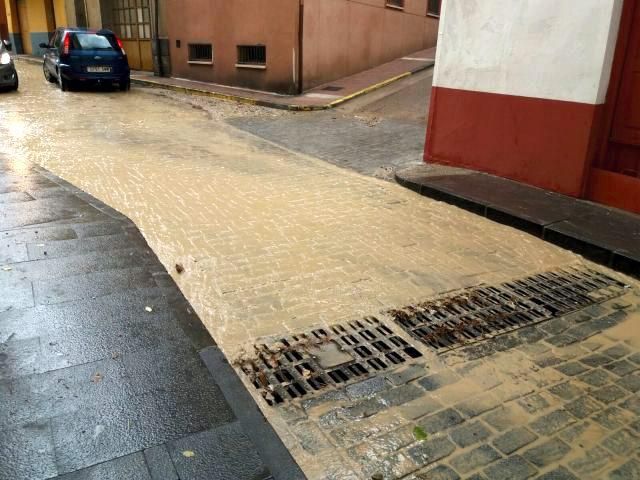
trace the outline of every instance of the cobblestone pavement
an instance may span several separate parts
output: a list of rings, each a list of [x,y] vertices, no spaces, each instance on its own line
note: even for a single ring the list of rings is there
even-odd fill
[[[135,89],[130,94],[80,92],[64,94],[44,83],[36,66],[20,65],[24,89],[19,95],[4,97],[0,121],[0,151],[37,162],[132,218],[226,354],[233,358],[262,337],[304,331],[314,326],[350,320],[426,300],[435,294],[485,283],[491,284],[582,261],[579,257],[527,235],[441,203],[420,197],[394,184],[359,175],[306,155],[292,153],[217,121],[223,117]],[[602,471],[620,469],[617,479],[637,466],[637,456],[622,457],[599,443],[610,430],[597,420],[617,419],[615,435],[633,435],[637,426],[637,397],[629,392],[637,378],[637,339],[627,343],[611,339],[617,330],[563,347],[538,337],[542,327],[520,332],[529,344],[494,353],[500,341],[484,342],[488,357],[472,360],[457,356],[436,357],[423,348],[424,366],[415,366],[399,377],[374,380],[360,391],[356,386],[300,407],[269,407],[260,400],[264,411],[309,478],[368,478],[380,472],[385,478],[408,476],[422,468],[432,469],[421,478],[467,478],[481,471],[488,479],[532,477],[563,465],[583,478],[575,462],[593,449],[607,457]],[[310,145],[329,144],[316,155],[329,159],[348,150],[349,139],[334,142],[331,114],[319,116],[314,137],[298,129],[298,140]],[[239,109],[232,112],[263,130],[278,122],[293,128],[302,114],[255,119],[271,112]],[[545,354],[562,360],[602,380],[601,391],[543,362]],[[610,368],[572,360],[603,351],[616,344],[630,350],[623,360],[611,359]],[[370,150],[380,149],[380,158],[394,158],[392,145],[401,133],[380,122],[379,140]],[[603,429],[598,435],[589,427],[584,436],[594,444],[560,437],[560,430],[586,423]],[[637,332],[637,298],[630,296],[623,329]],[[528,445],[509,453],[506,446],[523,440],[498,439],[505,432],[517,438],[536,437]],[[71,121],[52,124],[48,112],[62,108]],[[583,419],[568,407],[575,398],[586,405]],[[527,411],[526,404],[539,396],[550,405]],[[600,328],[608,322],[592,311],[588,321]],[[600,400],[610,391],[617,391],[617,406]],[[545,452],[568,449],[565,456],[551,459]],[[421,425],[427,439],[415,440],[414,427]],[[470,442],[474,436],[484,437],[477,452]],[[355,125],[353,119],[341,124],[343,129]],[[353,147],[345,161],[359,153]],[[366,151],[367,141],[362,137],[361,151]],[[501,409],[514,408],[510,417]]]
[[[278,408],[292,433],[306,453],[319,460],[319,465],[335,465],[328,478],[343,479],[374,478],[508,480],[534,478],[549,480],[580,479],[637,479],[640,474],[640,321],[639,296],[637,290],[623,298],[482,343],[438,356],[425,352],[426,359],[382,377],[378,377]]]
[[[394,181],[393,172],[397,169],[422,162],[426,129],[426,121],[433,70],[427,70],[348,103],[333,111],[323,112],[290,114],[273,122],[261,117],[244,116],[228,119],[230,124],[290,150],[313,156],[338,166],[382,179]]]

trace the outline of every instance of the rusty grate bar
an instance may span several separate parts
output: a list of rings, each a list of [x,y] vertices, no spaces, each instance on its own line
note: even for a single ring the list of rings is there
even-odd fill
[[[572,267],[564,269],[542,273],[496,286],[483,286],[469,289],[460,294],[437,299],[417,306],[389,312],[400,326],[414,337],[440,352],[449,350],[579,310],[590,305],[620,296],[628,286],[605,274],[585,267]]]
[[[269,405],[273,405],[304,397],[317,391],[350,383],[396,367],[422,355],[419,351],[393,332],[390,328],[374,317],[368,317],[363,319],[336,325],[326,328],[319,328],[309,332],[284,338],[272,343],[255,345],[255,357],[248,359],[240,359],[237,363]]]

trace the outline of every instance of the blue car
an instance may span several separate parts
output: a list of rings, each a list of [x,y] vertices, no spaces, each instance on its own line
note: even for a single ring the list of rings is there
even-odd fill
[[[119,85],[120,90],[128,90],[130,86],[130,70],[126,53],[119,38],[110,30],[94,30],[83,28],[58,28],[51,37],[49,44],[41,43],[40,47],[45,50],[43,68],[45,78],[52,83],[57,83],[63,92],[75,85],[83,83]]]
[[[10,53],[11,47],[11,43],[6,40],[0,40],[0,89],[4,89],[17,90],[19,85],[18,75],[16,71],[13,59]]]

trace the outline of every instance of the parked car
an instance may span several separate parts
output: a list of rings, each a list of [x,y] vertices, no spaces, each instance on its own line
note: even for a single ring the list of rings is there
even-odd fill
[[[117,84],[121,90],[128,90],[130,86],[130,70],[126,53],[119,38],[110,30],[94,30],[83,28],[58,28],[51,37],[49,44],[41,43],[40,47],[45,50],[43,68],[45,78],[52,83],[57,83],[62,91],[67,91],[71,85],[80,83],[107,84]]]
[[[11,43],[5,39],[0,42],[0,88],[13,90],[17,90],[19,85],[19,80],[13,59],[10,53],[11,49]]]

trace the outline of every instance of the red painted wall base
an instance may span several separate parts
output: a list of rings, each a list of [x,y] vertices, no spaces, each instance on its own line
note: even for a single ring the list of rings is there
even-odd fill
[[[588,173],[595,150],[594,136],[598,131],[601,114],[601,106],[587,104],[433,87],[425,152],[425,161],[483,171],[572,196],[583,196]]]

